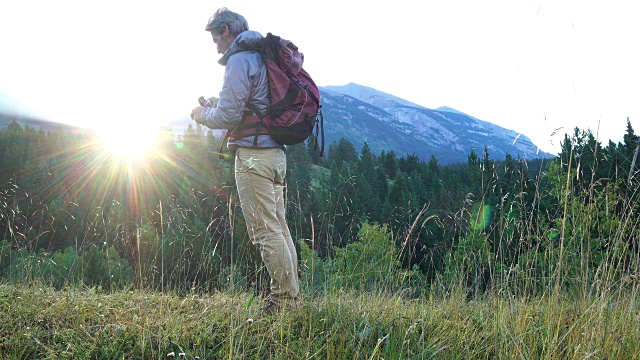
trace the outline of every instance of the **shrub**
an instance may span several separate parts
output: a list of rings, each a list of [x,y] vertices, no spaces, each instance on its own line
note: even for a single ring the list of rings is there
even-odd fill
[[[134,271],[126,260],[120,257],[117,251],[112,247],[107,247],[100,250],[96,247],[92,247],[82,255],[82,263],[83,269],[82,274],[82,278],[85,284],[93,286],[100,286],[106,290],[125,287],[133,283],[134,275]]]
[[[391,233],[386,225],[371,225],[367,223],[363,223],[356,240],[343,248],[334,248],[335,254],[333,258],[322,260],[305,244],[301,244],[301,257],[304,270],[302,279],[304,284],[318,290],[319,287],[361,291],[394,291],[400,289],[408,279],[421,278],[418,270],[402,270],[398,255]]]

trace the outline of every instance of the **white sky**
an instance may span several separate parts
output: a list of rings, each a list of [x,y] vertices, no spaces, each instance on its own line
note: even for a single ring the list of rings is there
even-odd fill
[[[640,52],[638,46],[640,4],[630,1],[414,1],[347,1],[327,0],[301,5],[301,1],[235,1],[228,3],[209,1],[140,1],[2,0],[0,7],[0,92],[25,104],[49,119],[89,127],[150,127],[188,116],[200,95],[217,95],[222,83],[223,67],[217,64],[219,56],[204,26],[215,9],[224,6],[245,16],[252,30],[277,34],[294,41],[305,55],[305,68],[319,85],[342,85],[353,82],[383,91],[429,108],[448,106],[473,116],[525,134],[544,150],[557,153],[561,138],[550,136],[557,127],[561,133],[590,128],[605,145],[610,138],[617,142],[625,132],[627,115],[640,133]]]

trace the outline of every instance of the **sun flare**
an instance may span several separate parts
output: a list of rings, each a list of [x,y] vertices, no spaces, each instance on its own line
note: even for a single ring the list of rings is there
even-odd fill
[[[146,129],[130,129],[124,130],[112,127],[108,128],[97,129],[97,134],[101,141],[106,151],[119,158],[131,160],[140,160],[154,150],[157,138],[157,131]]]

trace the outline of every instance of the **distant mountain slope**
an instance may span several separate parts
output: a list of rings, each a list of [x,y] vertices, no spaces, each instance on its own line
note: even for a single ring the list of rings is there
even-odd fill
[[[503,159],[507,153],[526,159],[552,156],[541,151],[525,136],[485,121],[480,120],[451,108],[429,109],[374,89],[356,84],[349,84],[344,86],[333,86],[321,87],[325,125],[325,132],[329,143],[343,137],[348,138],[359,150],[366,141],[374,153],[393,150],[400,156],[415,154],[426,161],[433,155],[442,163],[466,162],[472,148],[480,156],[485,146],[489,149],[490,157],[494,159]]]
[[[46,132],[58,129],[67,132],[77,132],[75,131],[83,132],[90,131],[86,129],[81,129],[72,125],[61,123],[53,122],[45,120],[36,119],[29,117],[19,115],[11,114],[4,113],[0,112],[0,129],[6,129],[11,122],[15,120],[19,124],[23,127],[26,125],[36,129],[41,129]]]
[[[11,115],[20,117],[31,118],[38,118],[40,117],[36,112],[26,105],[20,102],[5,94],[0,93],[0,114]]]
[[[40,119],[39,115],[27,106],[0,92],[0,129],[5,129],[14,120],[18,122],[21,126],[28,125],[32,127],[46,131],[58,128],[65,130],[75,130],[76,127],[69,125]]]

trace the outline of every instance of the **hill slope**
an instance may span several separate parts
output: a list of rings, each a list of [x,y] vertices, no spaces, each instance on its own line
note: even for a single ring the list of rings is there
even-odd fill
[[[415,154],[426,161],[433,155],[442,163],[465,162],[472,148],[479,156],[486,145],[492,159],[502,159],[507,153],[526,159],[551,156],[541,151],[525,136],[485,121],[480,120],[451,108],[429,109],[374,89],[355,84],[350,84],[343,86],[333,86],[321,87],[327,139],[329,143],[343,137],[347,138],[360,150],[365,140],[374,152],[394,150],[398,155]]]

